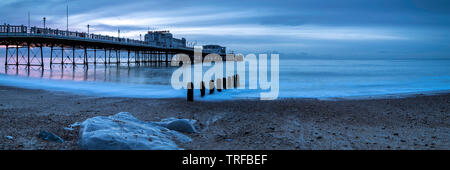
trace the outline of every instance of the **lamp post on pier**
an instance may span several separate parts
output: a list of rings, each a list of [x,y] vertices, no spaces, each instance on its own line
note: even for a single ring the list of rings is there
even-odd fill
[[[43,24],[45,30],[46,28],[46,17],[43,17]]]

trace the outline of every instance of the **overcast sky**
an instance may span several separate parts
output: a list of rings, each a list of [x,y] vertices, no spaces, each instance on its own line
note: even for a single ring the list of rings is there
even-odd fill
[[[271,51],[276,51],[287,56],[310,56],[319,57],[323,56],[368,58],[379,57],[450,58],[450,1],[446,0],[269,0],[140,0],[69,0],[69,30],[87,31],[87,24],[91,24],[91,33],[105,34],[117,36],[117,29],[121,29],[121,36],[137,39],[148,30],[169,30],[178,38],[183,37],[192,42],[197,41],[198,44],[218,44],[227,46],[229,50],[245,53],[257,53]],[[42,17],[47,17],[47,26],[62,29],[66,28],[66,0],[0,0],[0,22],[14,24],[28,25],[27,12],[31,12],[31,26],[42,26]]]

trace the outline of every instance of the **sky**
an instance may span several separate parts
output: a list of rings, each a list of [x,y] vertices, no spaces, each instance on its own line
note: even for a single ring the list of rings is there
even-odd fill
[[[117,29],[121,30],[121,36],[137,39],[149,30],[169,30],[178,38],[185,37],[190,45],[217,44],[226,46],[227,50],[245,54],[252,53],[281,53],[280,57],[315,58],[325,57],[342,58],[450,58],[450,1],[446,0],[266,0],[133,0],[126,1],[117,0],[0,0],[0,23],[6,23],[18,25],[28,25],[28,11],[30,15],[31,26],[43,26],[42,18],[47,17],[47,27],[66,29],[66,4],[69,3],[69,30],[86,32],[89,23],[91,33],[117,36]]]

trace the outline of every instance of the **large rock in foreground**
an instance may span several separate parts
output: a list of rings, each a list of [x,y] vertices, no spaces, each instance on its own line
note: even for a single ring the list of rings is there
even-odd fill
[[[175,119],[173,118],[167,119],[161,122],[145,122],[138,119],[126,112],[122,112],[115,115],[106,117],[105,116],[101,116],[90,118],[80,124],[79,145],[80,149],[93,150],[176,150],[183,149],[178,147],[174,140],[183,143],[192,141],[189,137],[173,130],[167,128],[171,122],[175,122],[178,126],[173,129],[178,129],[195,132],[193,128],[192,124],[187,125],[182,123],[193,123],[196,121],[184,119]]]

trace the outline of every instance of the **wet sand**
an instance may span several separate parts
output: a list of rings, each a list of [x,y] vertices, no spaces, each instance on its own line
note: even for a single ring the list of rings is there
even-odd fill
[[[296,149],[318,149],[322,150],[335,149],[377,150],[382,149],[450,149],[450,94],[442,94],[429,96],[419,95],[398,99],[369,99],[326,101],[311,99],[284,99],[273,101],[264,101],[250,100],[215,102],[188,102],[183,99],[156,99],[110,98],[74,95],[66,93],[24,89],[0,86],[0,149],[57,149],[77,149],[78,129],[71,131],[63,129],[76,122],[80,122],[88,118],[101,115],[111,115],[121,112],[129,112],[138,118],[147,121],[158,121],[164,118],[171,117],[194,119],[198,121],[195,126],[199,132],[194,134],[186,134],[193,139],[193,143],[179,144],[182,148],[190,150],[209,149],[232,150],[251,149]],[[50,131],[66,140],[63,144],[45,141],[37,137],[42,130]],[[13,139],[5,138],[12,135]]]

